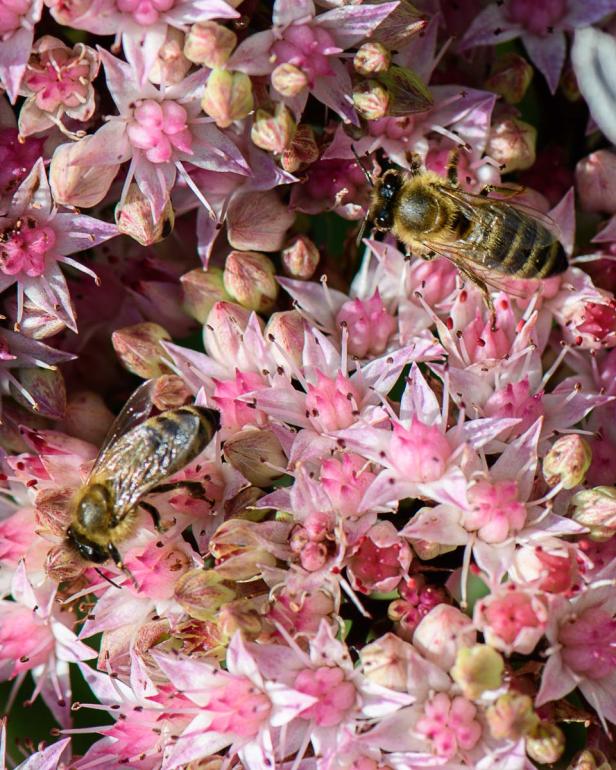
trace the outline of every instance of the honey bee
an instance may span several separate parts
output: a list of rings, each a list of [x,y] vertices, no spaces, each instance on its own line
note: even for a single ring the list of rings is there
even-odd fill
[[[86,481],[76,494],[72,514],[72,522],[67,531],[67,542],[87,561],[99,564],[111,558],[120,569],[125,569],[117,545],[130,536],[135,527],[140,506],[151,515],[156,526],[161,527],[157,510],[142,499],[148,494],[164,492],[179,487],[203,490],[197,482],[160,483],[184,467],[197,457],[212,439],[220,424],[218,411],[194,405],[182,406],[145,419],[151,410],[151,393],[154,380],[142,384],[129,399],[113,424]]]
[[[487,286],[505,278],[528,279],[543,279],[562,273],[568,268],[568,261],[563,247],[554,233],[555,224],[546,216],[527,207],[488,197],[488,193],[496,188],[488,186],[477,195],[461,190],[457,176],[458,152],[450,154],[446,178],[424,169],[417,158],[413,157],[409,174],[391,168],[373,183],[372,202],[367,218],[379,231],[390,232],[414,254],[429,259],[437,255],[448,257],[465,276],[478,286],[491,310],[493,306]]]

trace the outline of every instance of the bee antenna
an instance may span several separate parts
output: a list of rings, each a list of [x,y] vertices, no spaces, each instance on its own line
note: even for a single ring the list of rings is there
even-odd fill
[[[358,165],[362,171],[370,187],[374,187],[374,182],[371,175],[362,162],[354,146],[355,145],[351,145],[351,149],[354,156]]]
[[[105,580],[116,588],[120,589],[123,587],[116,583],[103,573],[99,568],[95,568],[95,572]]]

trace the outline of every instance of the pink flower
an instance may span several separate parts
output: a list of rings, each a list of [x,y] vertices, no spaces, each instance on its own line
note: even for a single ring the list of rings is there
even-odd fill
[[[117,234],[116,226],[86,216],[59,212],[54,206],[41,158],[20,186],[0,218],[0,292],[17,283],[18,302],[17,325],[22,321],[24,295],[43,310],[58,318],[76,332],[76,323],[66,281],[57,263],[62,262],[91,275],[92,271],[68,256],[105,241]]]
[[[333,432],[347,427],[353,423],[358,415],[361,398],[360,393],[348,378],[339,373],[334,380],[325,376],[322,372],[317,370],[316,374],[317,380],[316,384],[307,384],[306,405],[307,415],[315,429],[320,432]]]
[[[12,104],[16,100],[22,78],[24,74],[32,45],[35,25],[40,19],[43,6],[43,0],[5,0],[0,7],[0,82],[5,86]]]
[[[455,756],[459,750],[467,751],[472,749],[480,739],[482,731],[481,724],[476,720],[477,708],[472,702],[461,696],[450,698],[446,693],[438,693],[424,706],[424,715],[417,721],[415,729],[431,743],[433,752],[438,756],[449,759]]]
[[[320,481],[328,496],[334,509],[343,517],[354,517],[359,515],[361,510],[360,506],[363,495],[376,476],[369,468],[369,464],[360,456],[352,453],[344,453],[340,460],[333,458],[324,460],[321,466]]]
[[[415,629],[412,639],[414,645],[426,658],[447,671],[454,665],[457,652],[462,647],[471,647],[476,641],[476,632],[469,617],[450,604],[440,603],[434,606],[420,621]]]
[[[542,595],[522,589],[509,582],[476,604],[473,617],[474,627],[483,632],[488,644],[509,654],[516,652],[523,654],[531,653],[544,633],[547,625],[548,615],[548,605]]]
[[[346,681],[344,671],[339,668],[322,666],[316,669],[304,669],[297,674],[294,683],[295,688],[300,692],[313,696],[317,700],[314,704],[301,712],[299,716],[303,718],[314,722],[317,727],[331,727],[339,724],[356,704],[357,693],[355,688],[351,682]]]
[[[25,136],[40,132],[55,125],[73,139],[74,135],[64,126],[63,117],[83,122],[90,119],[95,109],[95,94],[92,83],[98,72],[100,61],[98,54],[91,48],[80,43],[70,49],[60,40],[51,36],[44,36],[35,43],[24,77],[20,93],[28,97],[20,112],[19,121],[20,135]]]
[[[465,515],[463,521],[465,528],[469,530],[477,530],[479,535],[485,542],[494,543],[502,542],[512,534],[522,529],[526,520],[527,514],[525,505],[518,500],[518,489],[515,481],[502,481],[491,484],[486,481],[477,481],[469,487],[468,494],[470,509]]]
[[[64,154],[70,151],[70,166],[99,166],[118,167],[126,161],[131,160],[120,201],[121,206],[133,178],[150,204],[154,221],[158,221],[169,201],[169,196],[178,172],[190,182],[191,189],[195,189],[183,164],[187,162],[200,168],[247,174],[248,168],[236,145],[212,124],[200,118],[199,92],[207,77],[206,70],[201,70],[162,90],[149,83],[140,84],[135,68],[101,50],[108,87],[120,114],[110,117],[109,121],[93,135],[84,139],[77,145],[64,145],[55,152],[51,171],[62,162]]]
[[[537,705],[562,698],[577,687],[602,717],[616,724],[616,603],[611,585],[588,588],[570,601],[560,598],[551,609],[546,635],[551,645],[540,688],[536,701]]]
[[[386,309],[377,290],[369,300],[363,301],[358,299],[345,303],[336,316],[336,321],[339,325],[343,325],[347,328],[349,335],[348,349],[350,354],[359,358],[378,355],[384,352],[391,336],[397,328],[397,324],[394,318]]]
[[[268,384],[261,375],[255,372],[242,372],[236,369],[235,378],[231,380],[219,380],[213,378],[214,388],[211,399],[214,405],[220,410],[223,428],[232,431],[236,431],[248,425],[264,426],[267,422],[267,416],[262,410],[256,409],[254,405],[240,398],[266,388]]]
[[[406,542],[401,538],[391,522],[379,522],[369,529],[354,548],[347,562],[347,568],[353,587],[364,593],[379,592],[386,593],[395,589],[402,579],[408,572],[412,557],[412,553]]]
[[[447,439],[436,426],[430,426],[413,417],[408,429],[398,424],[394,424],[393,433],[389,450],[391,461],[399,472],[409,480],[425,483],[434,481],[443,475],[452,451]]]

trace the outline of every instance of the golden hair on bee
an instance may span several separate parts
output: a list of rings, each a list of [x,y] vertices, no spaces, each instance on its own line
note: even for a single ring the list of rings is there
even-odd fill
[[[569,265],[563,247],[554,231],[555,225],[546,215],[522,205],[515,205],[505,200],[487,197],[489,192],[500,189],[488,186],[479,194],[468,193],[459,187],[457,175],[458,152],[454,151],[449,158],[446,178],[425,169],[417,158],[413,156],[410,172],[390,168],[374,181],[371,206],[366,219],[380,232],[391,232],[412,254],[428,259],[438,255],[452,260],[463,274],[481,289],[491,308],[491,299],[486,285],[499,278],[542,279],[563,273]],[[511,197],[512,190],[500,187]]]

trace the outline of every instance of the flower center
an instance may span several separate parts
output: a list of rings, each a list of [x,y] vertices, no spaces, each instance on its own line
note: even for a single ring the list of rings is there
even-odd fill
[[[460,696],[455,697],[451,700],[445,693],[439,693],[426,704],[424,716],[417,721],[416,730],[432,743],[434,754],[448,758],[453,757],[459,749],[470,750],[475,746],[481,736],[481,726],[475,719],[477,709],[469,700]]]
[[[314,84],[315,78],[321,76],[328,76],[333,74],[328,61],[328,56],[340,52],[331,34],[325,29],[304,24],[289,26],[284,32],[283,38],[275,43],[272,50],[276,58],[276,64],[289,63],[306,73],[310,87]]]
[[[338,373],[335,380],[327,377],[320,372],[317,372],[317,384],[308,384],[306,400],[306,413],[316,431],[325,432],[343,429],[352,424],[359,415],[359,406],[361,397],[357,389],[349,379]]]
[[[218,732],[232,732],[242,737],[251,738],[257,734],[262,723],[267,720],[271,711],[270,699],[247,678],[239,677],[230,680],[229,683],[215,691],[207,706],[207,710],[215,714],[209,729]]]
[[[191,154],[192,138],[187,122],[189,118],[184,107],[174,101],[157,102],[153,100],[140,100],[134,110],[132,119],[128,125],[128,137],[134,147],[145,151],[146,158],[153,163],[166,163],[171,161],[175,150]]]
[[[3,0],[0,4],[0,39],[5,40],[9,38],[21,25],[23,16],[28,12],[31,4],[30,0]]]
[[[544,37],[548,35],[567,11],[567,5],[566,0],[544,0],[540,2],[533,0],[511,0],[507,8],[506,14],[509,20],[522,26],[532,34]]]
[[[0,238],[0,270],[6,274],[11,275],[22,273],[30,277],[40,276],[45,271],[45,254],[54,248],[56,240],[55,232],[49,226],[41,226],[33,219],[19,219],[12,228],[4,231]]]
[[[29,63],[24,80],[24,85],[36,94],[36,105],[45,112],[53,112],[61,105],[71,108],[75,108],[86,101],[89,84],[89,64],[84,58],[82,53],[76,56],[71,56],[69,50],[61,48],[44,51],[39,55],[33,55]]]
[[[131,14],[136,22],[141,25],[149,26],[154,24],[158,21],[161,14],[173,8],[176,0],[117,0],[117,6],[120,11]]]
[[[356,699],[356,691],[354,685],[345,679],[344,673],[340,668],[323,666],[315,670],[305,669],[297,675],[294,685],[295,689],[318,698],[318,702],[301,712],[301,717],[314,721],[318,727],[329,727],[339,724],[350,709],[354,706]]]

